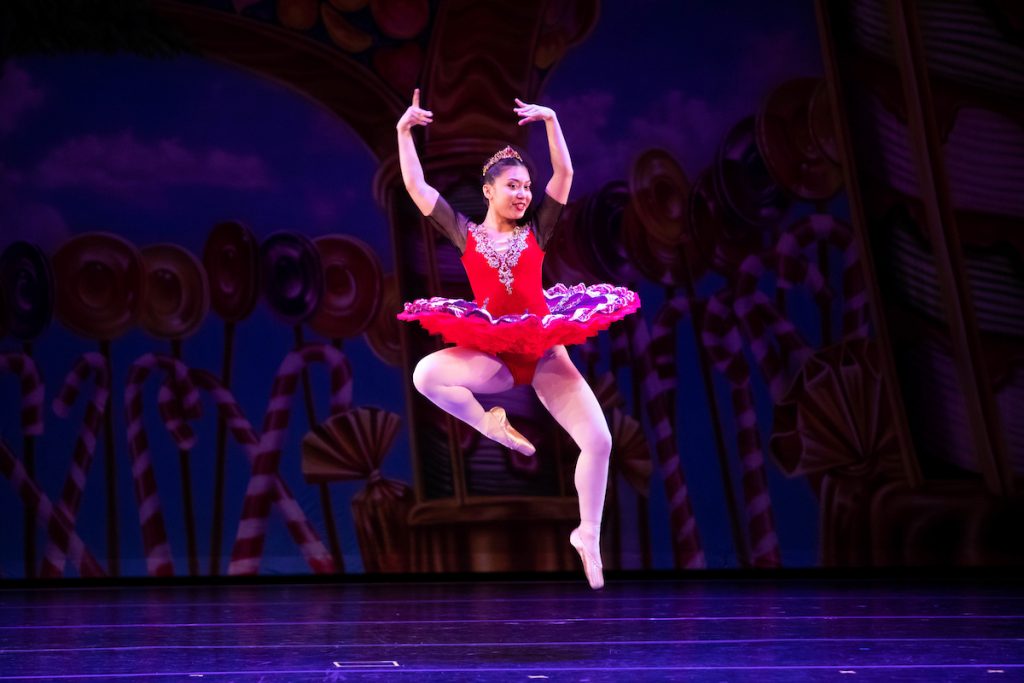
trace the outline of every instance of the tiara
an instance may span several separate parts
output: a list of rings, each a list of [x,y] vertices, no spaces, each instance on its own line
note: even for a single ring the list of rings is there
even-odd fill
[[[523,164],[523,160],[518,152],[509,146],[507,146],[493,155],[483,166],[482,173],[485,176],[489,169],[500,160],[512,158]]]

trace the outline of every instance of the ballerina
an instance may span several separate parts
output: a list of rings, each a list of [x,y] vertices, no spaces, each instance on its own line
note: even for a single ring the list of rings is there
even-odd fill
[[[564,345],[579,343],[639,308],[639,296],[627,289],[610,285],[557,285],[545,291],[540,277],[545,248],[567,201],[573,177],[571,158],[555,112],[551,108],[515,99],[519,125],[544,122],[553,172],[536,211],[530,212],[533,194],[531,176],[519,153],[507,146],[488,159],[482,169],[482,192],[488,207],[484,220],[478,225],[456,211],[425,179],[412,136],[413,127],[432,123],[434,113],[420,107],[420,91],[416,89],[411,104],[397,123],[399,158],[405,188],[421,213],[460,250],[475,301],[436,297],[407,303],[398,318],[416,322],[455,346],[429,354],[419,361],[412,376],[415,388],[437,406],[497,442],[526,455],[534,455],[535,447],[510,424],[501,406],[485,411],[474,395],[501,393],[517,385],[531,384],[540,401],[580,448],[574,478],[579,504],[581,524],[570,534],[570,542],[579,554],[591,588],[603,587],[600,532],[612,442],[607,423],[594,393],[570,359]]]

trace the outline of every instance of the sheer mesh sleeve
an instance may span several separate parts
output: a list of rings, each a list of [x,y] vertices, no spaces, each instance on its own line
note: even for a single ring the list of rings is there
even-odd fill
[[[466,237],[468,230],[468,220],[466,216],[454,210],[448,202],[443,197],[439,195],[432,211],[427,217],[429,222],[440,232],[444,235],[456,246],[460,253],[465,252]]]
[[[544,196],[535,214],[534,221],[534,226],[535,234],[538,244],[543,251],[549,240],[554,235],[554,230],[564,206],[545,192]]]

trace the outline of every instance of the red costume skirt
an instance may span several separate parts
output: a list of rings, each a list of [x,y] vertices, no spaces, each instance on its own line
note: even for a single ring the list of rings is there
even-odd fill
[[[626,288],[606,284],[569,286],[557,284],[544,292],[550,312],[546,316],[529,313],[494,316],[486,309],[471,301],[438,297],[417,300],[405,304],[404,311],[397,316],[400,320],[417,321],[431,334],[439,334],[447,342],[497,355],[509,368],[517,384],[530,384],[537,362],[553,346],[578,344],[640,308],[640,299],[638,294]]]

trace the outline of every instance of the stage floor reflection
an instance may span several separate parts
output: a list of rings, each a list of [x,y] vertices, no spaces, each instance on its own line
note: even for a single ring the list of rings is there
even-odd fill
[[[0,680],[170,680],[259,681],[630,681],[653,680],[724,681],[882,680],[891,681],[1024,681],[1024,591],[1020,582],[911,581],[731,580],[688,579],[611,580],[605,590],[594,594],[580,581],[372,583],[47,588],[3,587],[0,591]]]

